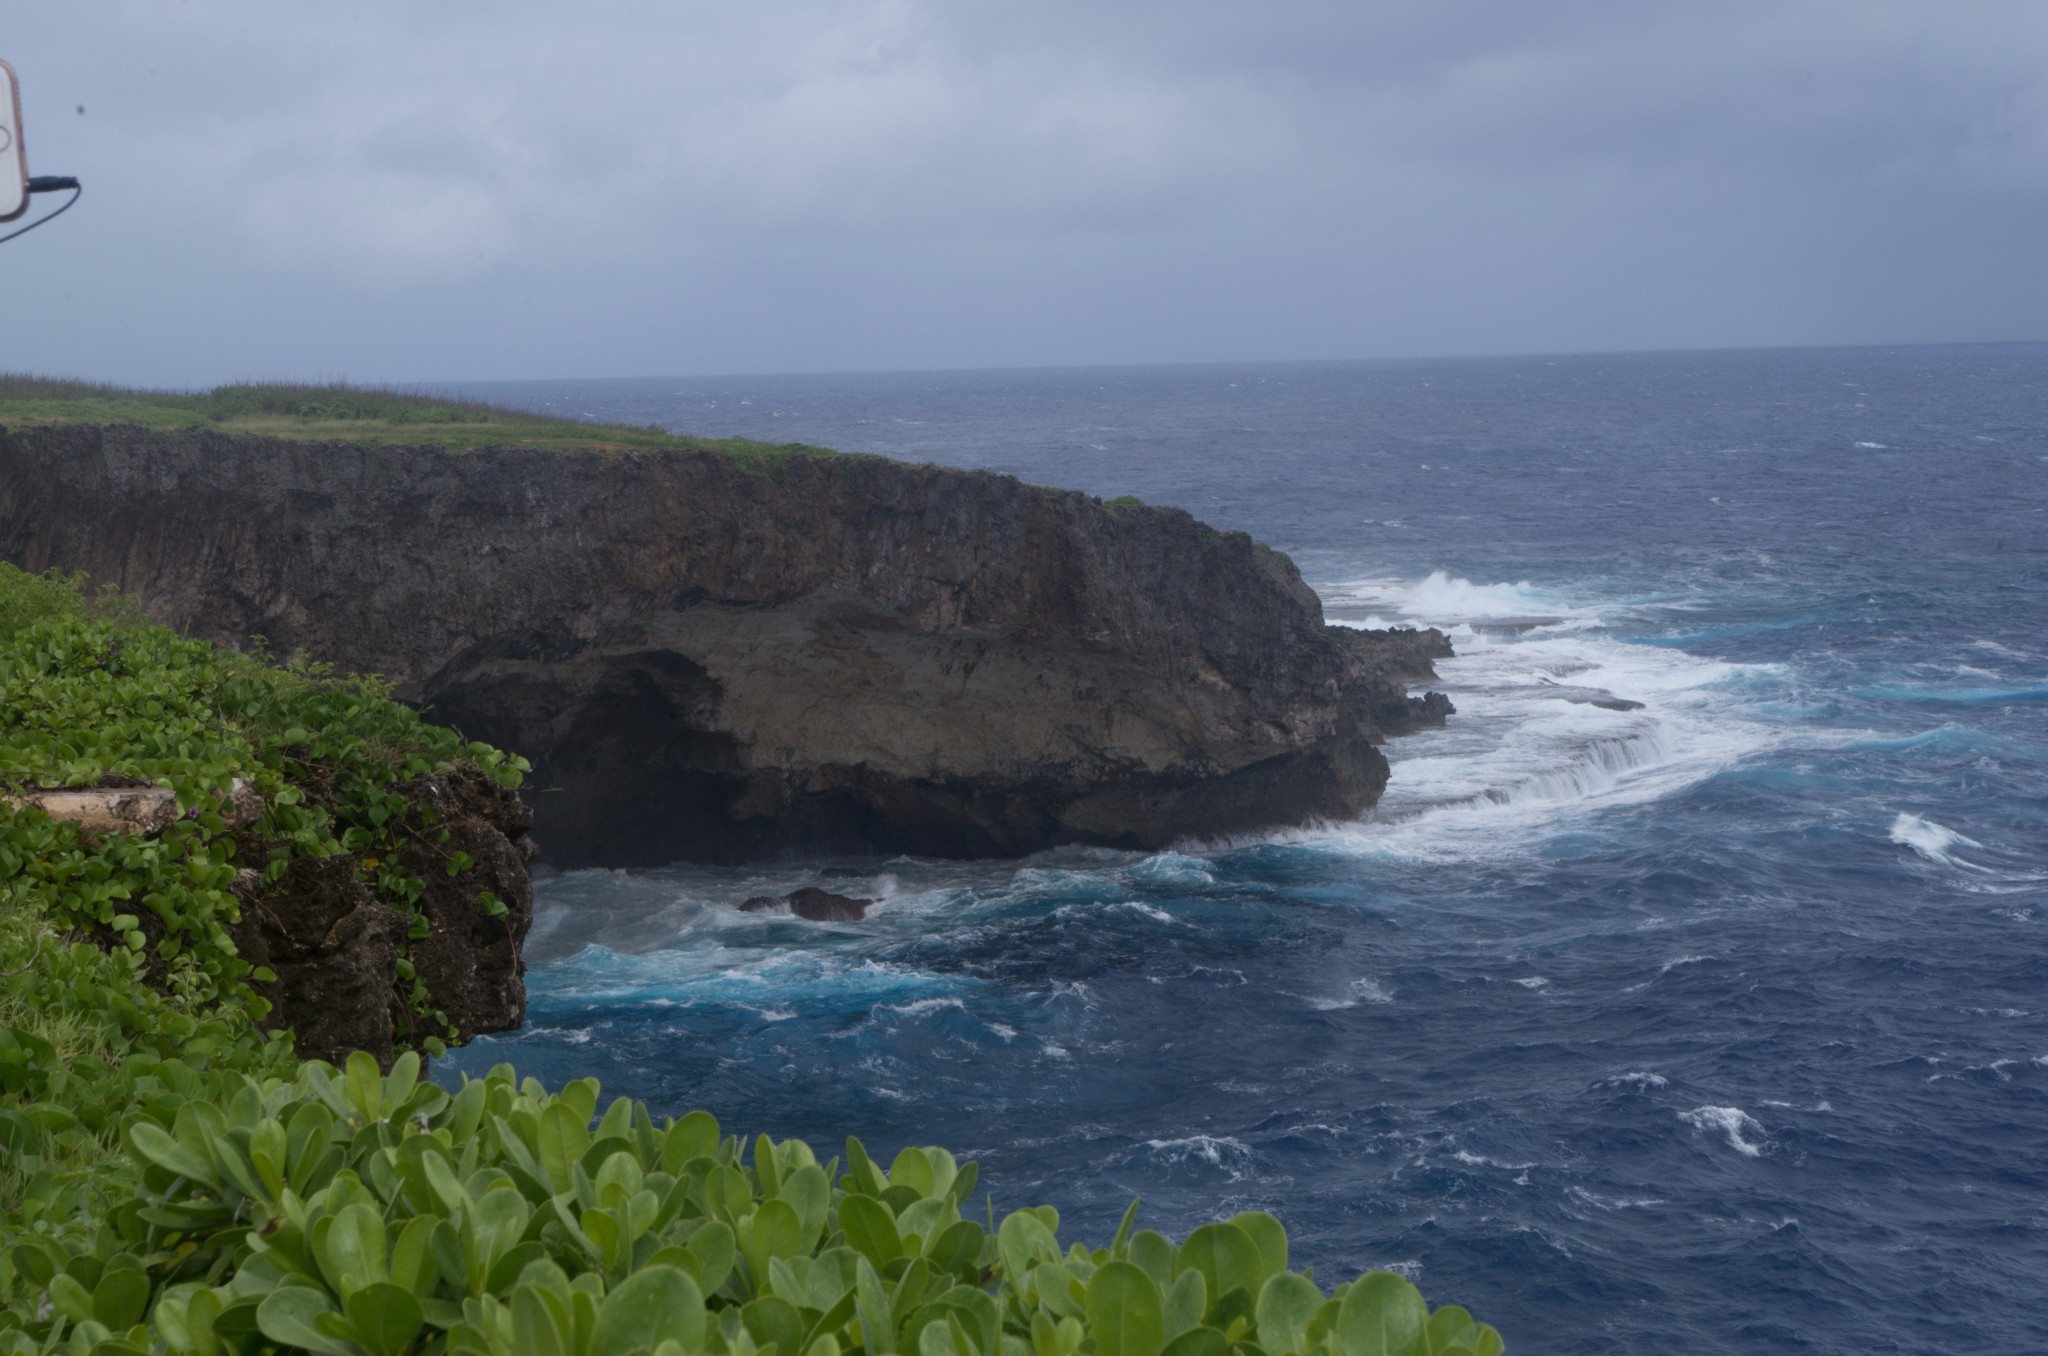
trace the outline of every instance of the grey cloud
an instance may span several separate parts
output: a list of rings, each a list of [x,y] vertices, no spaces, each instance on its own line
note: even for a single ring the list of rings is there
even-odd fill
[[[224,0],[79,2],[16,15],[0,50],[22,72],[34,169],[85,176],[88,200],[62,224],[0,251],[21,323],[0,329],[0,365],[173,383],[273,374],[389,379],[1330,356],[2040,336],[2048,279],[2035,240],[2048,194],[2048,13],[2039,4],[1820,0],[1668,6],[1601,1],[1246,5],[1234,0],[697,4],[361,3],[339,10]]]

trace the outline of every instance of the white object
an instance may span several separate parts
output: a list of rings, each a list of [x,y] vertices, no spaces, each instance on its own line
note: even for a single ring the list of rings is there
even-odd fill
[[[11,221],[23,215],[29,206],[28,175],[21,130],[21,114],[17,78],[12,67],[0,60],[0,222]]]

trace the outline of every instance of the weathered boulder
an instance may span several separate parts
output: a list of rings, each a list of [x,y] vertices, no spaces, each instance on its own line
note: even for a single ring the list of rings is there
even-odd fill
[[[739,906],[743,912],[787,912],[808,921],[827,922],[863,921],[868,908],[876,902],[872,899],[851,897],[834,893],[815,887],[804,887],[783,896],[758,896],[747,899]]]
[[[387,448],[77,426],[0,432],[0,557],[28,568],[84,571],[137,597],[153,617],[229,643],[265,636],[276,650],[386,674],[433,718],[531,758],[539,835],[557,866],[741,859],[795,852],[1019,854],[1069,840],[1133,848],[1362,812],[1388,775],[1377,741],[1448,712],[1448,702],[1405,695],[1445,647],[1436,633],[1366,633],[1324,625],[1318,601],[1285,556],[1172,509],[1117,506],[991,474],[849,457],[744,462],[716,453]]]

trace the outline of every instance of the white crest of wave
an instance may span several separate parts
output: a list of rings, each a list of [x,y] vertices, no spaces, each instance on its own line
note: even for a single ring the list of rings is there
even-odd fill
[[[1386,745],[1393,775],[1377,810],[1360,822],[1268,836],[1275,840],[1366,854],[1441,860],[1496,853],[1587,810],[1657,800],[1728,768],[1787,736],[1753,708],[1760,690],[1775,685],[1777,669],[1702,658],[1673,647],[1634,643],[1609,631],[1603,608],[1540,592],[1528,584],[1478,584],[1438,572],[1419,582],[1364,580],[1331,586],[1324,596],[1339,613],[1452,628],[1457,657],[1435,662],[1440,681],[1427,685],[1448,695],[1459,711],[1444,728],[1411,734]]]
[[[1119,901],[1112,907],[1136,914],[1155,922],[1166,924],[1176,924],[1180,923],[1172,914],[1155,906],[1134,900]]]
[[[1403,602],[1404,611],[1444,618],[1481,618],[1511,615],[1543,609],[1544,601],[1529,583],[1476,584],[1462,577],[1452,577],[1439,569],[1410,587]]]
[[[1660,1089],[1668,1086],[1668,1080],[1665,1076],[1651,1072],[1639,1071],[1632,1071],[1605,1080],[1610,1085],[1629,1086],[1646,1089]]]
[[[1168,1163],[1176,1165],[1199,1162],[1227,1171],[1232,1180],[1240,1180],[1253,1162],[1254,1154],[1250,1147],[1233,1137],[1199,1134],[1180,1138],[1147,1140],[1145,1145],[1154,1155]]]
[[[1746,1157],[1760,1157],[1765,1145],[1748,1138],[1767,1141],[1769,1132],[1745,1111],[1737,1107],[1707,1105],[1680,1114],[1678,1118],[1703,1132],[1721,1132],[1730,1146]]]
[[[1889,829],[1889,841],[1909,848],[1927,860],[1968,870],[1983,871],[1987,869],[1955,856],[1951,850],[1957,846],[1982,847],[1980,843],[1921,816],[1900,812]]]
[[[1344,995],[1340,997],[1312,997],[1307,1000],[1310,1007],[1320,1011],[1333,1011],[1354,1008],[1362,1002],[1370,1004],[1385,1004],[1393,1002],[1393,995],[1382,986],[1375,977],[1367,976],[1354,980],[1348,985]]]
[[[947,1010],[964,1011],[964,1002],[956,997],[933,997],[914,1000],[908,1003],[883,1005],[891,1011],[906,1017],[920,1017]]]

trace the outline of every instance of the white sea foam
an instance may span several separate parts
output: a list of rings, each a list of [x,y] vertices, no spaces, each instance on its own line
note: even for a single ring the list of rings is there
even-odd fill
[[[1384,1004],[1393,1002],[1393,995],[1381,985],[1376,978],[1368,976],[1354,980],[1347,987],[1343,995],[1338,997],[1319,996],[1307,998],[1308,1006],[1321,1011],[1335,1011],[1356,1007],[1362,1002],[1372,1004]]]
[[[1197,858],[1179,852],[1167,851],[1147,858],[1135,866],[1130,873],[1133,877],[1151,882],[1174,884],[1208,884],[1214,882],[1214,872],[1209,864]]]
[[[1959,846],[1982,847],[1980,843],[1934,822],[1917,815],[1901,812],[1894,819],[1888,835],[1891,842],[1908,847],[1927,860],[1967,870],[1983,872],[1987,869],[1956,856],[1952,850]]]
[[[1145,1146],[1166,1163],[1177,1165],[1198,1162],[1224,1170],[1234,1180],[1241,1179],[1250,1166],[1254,1156],[1251,1148],[1233,1137],[1199,1134],[1180,1138],[1147,1140]]]
[[[1651,1072],[1633,1071],[1604,1080],[1610,1085],[1622,1085],[1650,1089],[1662,1088],[1668,1086],[1668,1080],[1665,1076]]]
[[[1854,444],[1858,449],[1881,450],[1888,450],[1888,446],[1884,444],[1872,441],[1859,441]]]
[[[1719,1131],[1731,1147],[1744,1156],[1753,1158],[1761,1156],[1768,1139],[1768,1132],[1747,1112],[1737,1107],[1707,1105],[1680,1114],[1678,1118],[1703,1132]]]
[[[1665,1204],[1662,1198],[1649,1198],[1603,1197],[1577,1186],[1573,1186],[1568,1189],[1569,1194],[1599,1209],[1611,1211],[1617,1210],[1653,1208]]]
[[[1120,901],[1112,907],[1132,912],[1156,922],[1167,924],[1178,924],[1179,920],[1167,911],[1139,901]]]
[[[1778,681],[1776,668],[1703,659],[1673,647],[1630,643],[1610,633],[1603,609],[1523,583],[1482,584],[1436,572],[1422,581],[1359,579],[1323,589],[1328,615],[1347,624],[1440,626],[1450,634],[1458,656],[1435,662],[1441,680],[1428,685],[1450,696],[1459,713],[1447,726],[1394,740],[1385,748],[1394,772],[1379,806],[1362,822],[1271,835],[1282,841],[1352,852],[1443,859],[1498,853],[1503,842],[1524,843],[1548,825],[1561,827],[1581,812],[1662,798],[1751,756],[1783,737],[1781,730],[1749,714],[1758,687]]]
[[[965,1005],[961,999],[954,997],[935,998],[918,999],[905,1004],[888,1005],[888,1010],[907,1017],[919,1017],[946,1010],[965,1011]]]

